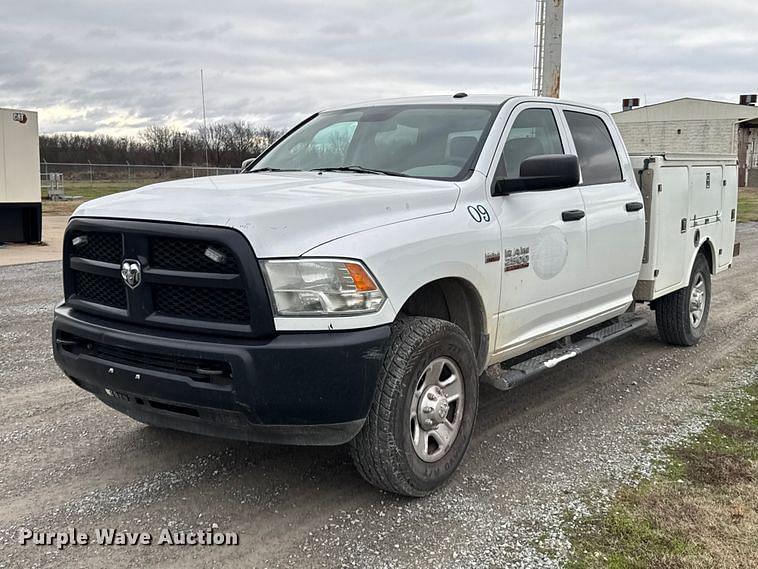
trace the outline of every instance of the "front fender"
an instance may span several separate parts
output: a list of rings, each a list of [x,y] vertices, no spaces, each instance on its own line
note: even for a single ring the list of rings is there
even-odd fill
[[[324,320],[317,325],[345,329],[365,327],[370,320],[376,324],[391,323],[408,299],[425,284],[444,278],[457,278],[466,281],[479,293],[486,316],[488,332],[493,338],[499,302],[501,263],[486,263],[485,253],[500,251],[500,231],[496,221],[492,219],[488,222],[476,221],[468,212],[465,204],[449,214],[434,215],[369,230],[332,241],[309,251],[307,256],[352,258],[362,260],[376,277],[387,295],[388,301],[380,314],[370,316],[316,319],[309,320]],[[374,319],[381,315],[383,321],[378,322]],[[393,310],[384,310],[389,305]]]

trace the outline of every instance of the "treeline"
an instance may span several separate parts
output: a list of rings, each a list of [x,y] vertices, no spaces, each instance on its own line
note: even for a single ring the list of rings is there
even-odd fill
[[[180,131],[164,126],[150,126],[143,130],[137,138],[118,137],[107,135],[52,134],[40,136],[40,159],[47,162],[110,163],[124,164],[175,165],[180,164],[180,150],[182,165],[206,165],[224,167],[239,167],[243,160],[257,156],[284,132],[268,127],[255,127],[243,121],[225,123],[215,123],[196,131]]]

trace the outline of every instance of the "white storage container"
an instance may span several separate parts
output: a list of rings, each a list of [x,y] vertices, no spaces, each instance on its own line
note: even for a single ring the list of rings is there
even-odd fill
[[[41,241],[41,192],[39,158],[39,142],[37,112],[9,109],[0,109],[0,241],[32,242]]]

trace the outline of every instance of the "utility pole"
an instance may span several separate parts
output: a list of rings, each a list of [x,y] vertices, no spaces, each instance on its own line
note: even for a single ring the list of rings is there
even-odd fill
[[[560,96],[563,20],[563,0],[536,0],[536,5],[533,80],[533,95],[558,98]]]
[[[208,133],[206,115],[205,93],[204,90],[204,81],[203,68],[200,69],[201,87],[202,107],[203,115],[204,135],[205,151],[205,155],[206,169],[209,165],[208,154]]]

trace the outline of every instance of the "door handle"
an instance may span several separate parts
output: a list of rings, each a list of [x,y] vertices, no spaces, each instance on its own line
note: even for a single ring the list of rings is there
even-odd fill
[[[570,210],[562,212],[562,220],[565,222],[578,221],[584,218],[586,214],[581,210]]]
[[[639,211],[643,209],[643,204],[639,202],[629,202],[628,204],[627,202],[625,207],[627,212],[635,212]]]

